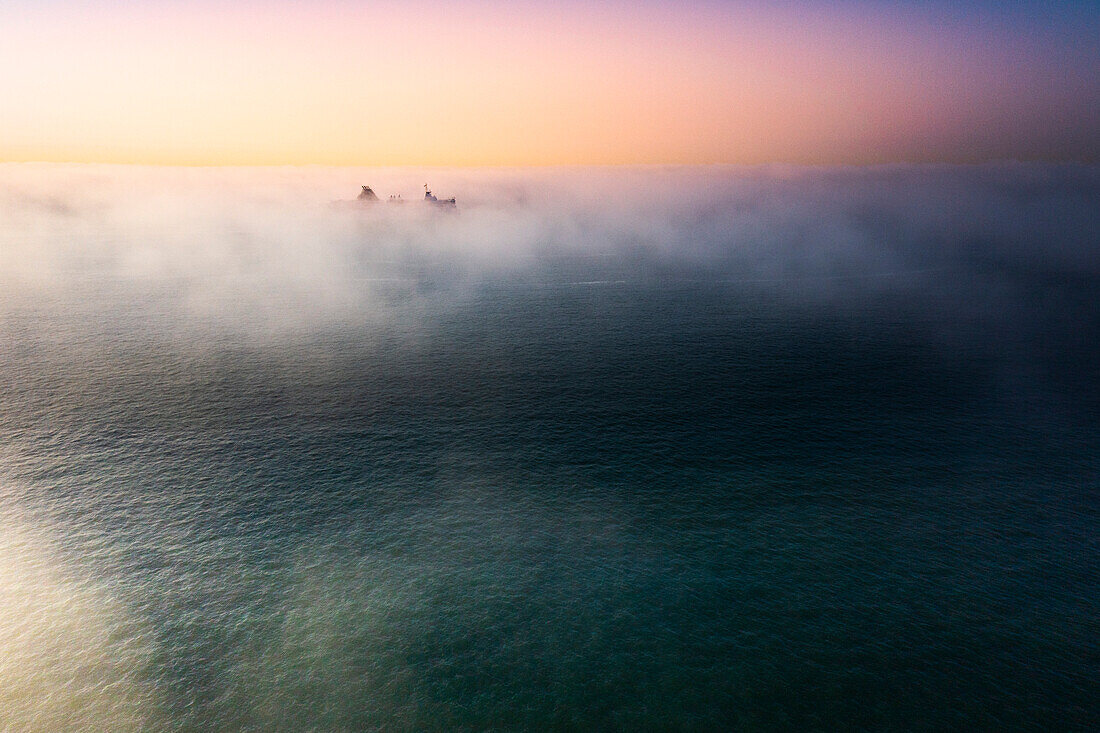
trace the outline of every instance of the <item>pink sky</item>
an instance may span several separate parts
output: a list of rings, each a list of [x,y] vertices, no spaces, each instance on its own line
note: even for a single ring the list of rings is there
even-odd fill
[[[818,4],[601,5],[474,2],[296,3],[257,0],[241,3],[13,2],[0,12],[0,159],[196,164],[507,165],[648,163],[859,163],[924,160],[969,161],[997,158],[1096,160],[1100,135],[1100,54],[1084,28],[1080,34],[987,13],[906,12],[882,3]]]

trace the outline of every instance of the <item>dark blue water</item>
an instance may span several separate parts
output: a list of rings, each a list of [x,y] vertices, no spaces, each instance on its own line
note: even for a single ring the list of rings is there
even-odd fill
[[[218,329],[174,339],[153,320],[164,294],[125,295],[126,315],[93,322],[75,304],[114,298],[111,282],[83,284],[55,309],[30,301],[7,308],[0,394],[6,496],[23,524],[48,537],[4,550],[18,569],[31,551],[62,570],[44,580],[89,601],[73,632],[78,640],[30,649],[42,666],[131,643],[132,659],[75,682],[115,696],[96,723],[153,730],[1090,730],[1100,725],[1100,419],[1100,277],[1085,265],[1042,272],[994,257],[1003,242],[979,243],[947,256],[926,241],[908,270],[799,274],[782,280],[740,276],[729,260],[688,261],[631,250],[600,258],[543,251],[518,271],[455,283],[445,278],[454,263],[388,263],[378,302],[395,312],[432,298],[414,320],[339,320],[294,337],[251,341]],[[38,709],[40,730],[66,719],[46,707]],[[0,674],[16,690],[26,672]]]

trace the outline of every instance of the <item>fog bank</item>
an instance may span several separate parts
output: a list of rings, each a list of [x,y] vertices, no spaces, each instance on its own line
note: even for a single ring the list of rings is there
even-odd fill
[[[908,289],[910,299],[958,299],[964,306],[977,283],[988,292],[1044,279],[1090,281],[1100,276],[1100,171],[1094,167],[1026,164],[852,168],[673,168],[474,170],[274,168],[270,169],[190,169],[30,164],[0,165],[0,284],[0,311],[9,327],[33,328],[35,313],[62,314],[76,328],[139,330],[148,336],[201,332],[246,339],[286,338],[360,325],[401,322],[413,328],[487,287],[657,286],[690,288],[722,285],[736,292],[759,292],[810,303]],[[419,202],[425,180],[442,196],[457,196],[457,212],[437,211]],[[353,199],[363,184],[372,186],[384,201],[364,208],[332,206],[334,201]],[[393,193],[410,201],[399,207],[384,202]]]

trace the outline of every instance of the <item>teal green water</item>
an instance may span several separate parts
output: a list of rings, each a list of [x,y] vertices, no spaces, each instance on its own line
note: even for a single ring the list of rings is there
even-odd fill
[[[401,237],[380,255],[373,222],[341,224],[341,265],[370,297],[329,305],[287,329],[259,331],[253,296],[219,293],[215,307],[179,315],[179,293],[197,274],[137,278],[97,259],[63,288],[23,289],[5,300],[0,389],[5,540],[0,540],[0,652],[22,663],[0,664],[0,723],[17,729],[278,730],[1093,730],[1100,722],[1097,632],[1100,320],[1095,170],[1030,169],[817,171],[793,183],[767,177],[724,184],[727,198],[661,211],[649,241],[628,226],[584,228],[584,210],[566,209],[574,228],[606,239],[571,249],[553,245],[574,231],[498,210],[525,251],[505,271]],[[837,197],[829,217],[745,220],[750,202],[770,198],[809,210]],[[472,203],[456,222],[417,224],[444,238],[482,211]],[[286,280],[322,300],[333,275],[305,285]],[[482,208],[503,196],[486,186]],[[971,198],[945,215],[960,190]],[[739,250],[753,236],[769,246]]]

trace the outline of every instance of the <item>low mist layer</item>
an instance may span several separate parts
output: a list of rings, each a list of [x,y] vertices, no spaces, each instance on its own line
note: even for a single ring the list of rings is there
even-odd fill
[[[754,168],[506,171],[293,169],[173,169],[9,164],[0,168],[0,272],[7,314],[27,306],[66,309],[97,324],[130,317],[151,333],[195,328],[253,338],[330,328],[344,323],[424,316],[423,310],[452,306],[468,289],[500,282],[538,287],[659,280],[671,287],[715,283],[772,291],[797,299],[858,295],[920,283],[1014,287],[1023,278],[1095,278],[1100,272],[1100,228],[1093,210],[1100,197],[1100,175],[1095,168],[1009,164],[974,167],[890,167],[863,169]],[[431,210],[418,202],[424,179],[460,204],[455,214]],[[353,199],[361,184],[371,185],[384,201],[360,210],[331,206],[338,199]],[[399,193],[410,203],[393,207],[383,199]],[[547,261],[568,277],[551,276]]]
[[[1100,318],[1092,296],[1100,275],[1100,171],[1094,167],[1027,164],[853,168],[678,168],[518,170],[190,169],[12,164],[0,167],[0,284],[0,329],[78,349],[136,339],[192,351],[216,344],[259,344],[325,338],[336,332],[423,340],[437,325],[468,314],[481,293],[503,289],[636,288],[689,292],[720,288],[726,301],[744,298],[767,309],[802,308],[845,319],[884,302],[938,347],[984,351],[1008,377],[1038,369],[1098,399],[1079,367],[1096,358]],[[441,197],[457,196],[457,211],[438,210],[419,201],[426,180]],[[370,185],[382,198],[375,205],[352,205],[361,185]],[[391,194],[408,203],[388,204]]]

